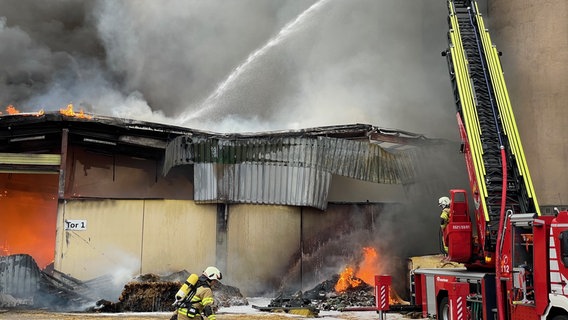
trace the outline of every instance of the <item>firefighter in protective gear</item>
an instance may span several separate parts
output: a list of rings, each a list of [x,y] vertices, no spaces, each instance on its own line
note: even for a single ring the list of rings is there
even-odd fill
[[[442,211],[440,215],[440,225],[442,233],[442,243],[444,248],[444,252],[447,253],[448,252],[448,248],[443,235],[444,235],[444,230],[449,222],[450,216],[450,199],[445,196],[438,199],[438,205],[442,210]]]
[[[196,284],[196,292],[190,302],[180,305],[177,311],[177,320],[200,320],[205,318],[209,320],[217,320],[213,308],[214,298],[211,286],[214,282],[222,279],[222,275],[218,268],[211,266],[206,268],[200,276]]]

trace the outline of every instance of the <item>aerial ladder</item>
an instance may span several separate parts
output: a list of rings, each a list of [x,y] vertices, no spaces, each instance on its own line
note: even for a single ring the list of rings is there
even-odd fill
[[[475,0],[448,0],[448,48],[441,54],[446,57],[454,98],[458,126],[469,179],[470,194],[461,189],[450,190],[450,219],[443,232],[443,240],[448,249],[446,260],[463,264],[464,268],[419,268],[411,271],[411,300],[422,308],[423,316],[445,320],[464,319],[487,320],[568,320],[568,212],[564,211],[551,215],[541,215],[510,101],[500,61],[500,54],[493,44]],[[467,199],[473,199],[472,214]]]
[[[507,212],[514,213],[535,213],[540,216],[540,211],[527,165],[504,79],[499,58],[500,54],[492,43],[476,3],[470,0],[448,1],[449,14],[448,19],[449,28],[448,36],[449,48],[442,53],[447,59],[457,113],[457,118],[469,179],[474,205],[477,234],[472,245],[471,254],[460,252],[454,260],[476,267],[494,268],[497,256],[501,217]],[[449,234],[450,260],[454,251],[460,251],[465,249],[451,250],[452,234]]]

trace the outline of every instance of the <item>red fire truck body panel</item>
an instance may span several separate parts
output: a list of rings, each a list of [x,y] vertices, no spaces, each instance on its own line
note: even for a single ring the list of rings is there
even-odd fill
[[[533,214],[519,214],[511,216],[507,223],[502,258],[502,267],[501,279],[503,286],[502,297],[505,302],[507,319],[516,320],[554,319],[559,320],[568,318],[568,216],[568,212],[560,212],[557,217],[551,216],[543,216],[535,218]],[[436,268],[432,269],[417,269],[412,271],[415,304],[422,307],[422,316],[427,317],[438,317],[446,302],[449,320],[457,311],[452,303],[458,296],[463,295],[468,302],[468,319],[494,320],[496,315],[496,300],[499,296],[496,291],[495,280],[495,272],[478,272],[462,268]],[[464,296],[463,292],[463,284],[467,285],[468,290]],[[561,314],[567,317],[562,319]]]

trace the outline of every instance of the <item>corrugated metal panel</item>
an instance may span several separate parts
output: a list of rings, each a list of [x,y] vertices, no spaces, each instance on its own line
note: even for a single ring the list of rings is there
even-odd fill
[[[194,165],[195,179],[200,182],[195,185],[195,202],[211,202],[218,201],[236,203],[246,203],[284,205],[311,206],[325,210],[327,202],[327,197],[332,174],[313,168],[294,167],[249,163],[229,165],[223,165],[207,163],[202,163]]]
[[[33,258],[26,254],[18,254],[2,257],[0,257],[0,293],[8,294],[19,299],[32,299],[37,292],[40,286],[40,281],[41,273],[39,268]]]
[[[412,182],[415,174],[415,166],[417,154],[410,149],[402,149],[389,152],[382,148],[375,141],[361,139],[353,140],[323,136],[280,136],[244,137],[179,136],[167,146],[164,168],[164,174],[172,167],[180,165],[194,165],[195,200],[210,202],[216,201],[311,206],[325,209],[330,181],[332,175],[339,175],[365,181],[386,184],[402,184]]]
[[[222,139],[178,137],[167,148],[165,171],[169,171],[171,167],[184,164],[205,163],[232,164],[249,162],[267,165],[282,165],[294,167],[309,167],[357,179],[380,183],[401,183],[400,174],[401,169],[409,171],[404,167],[408,165],[406,156],[402,153],[390,153],[374,143],[334,138],[322,137],[299,137],[257,138],[234,140],[220,140]]]

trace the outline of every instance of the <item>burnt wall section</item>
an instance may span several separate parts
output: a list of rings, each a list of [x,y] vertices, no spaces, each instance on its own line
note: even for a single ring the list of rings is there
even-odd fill
[[[333,175],[329,190],[328,199],[328,203],[364,203],[368,202],[375,203],[398,203],[406,201],[403,185],[385,184],[380,184],[358,180],[342,176]]]
[[[374,236],[377,224],[384,207],[384,204],[372,203],[353,203],[351,204],[330,204],[325,213],[307,208],[302,211],[302,233],[301,256],[296,256],[289,271],[289,278],[296,277],[296,281],[290,280],[288,285],[297,284],[305,289],[311,288],[318,283],[329,279],[331,275],[340,273],[344,267],[360,259],[362,248],[368,246],[377,247]]]
[[[227,241],[228,229],[229,205],[221,203],[217,204],[216,239],[216,257],[215,261],[216,266],[222,270],[227,270],[227,255],[228,257]]]
[[[179,168],[166,177],[162,176],[160,160],[154,159],[148,159],[92,149],[76,146],[71,146],[68,151],[68,157],[66,175],[65,198],[82,198],[135,199],[178,199],[189,200],[193,199],[193,168]]]

